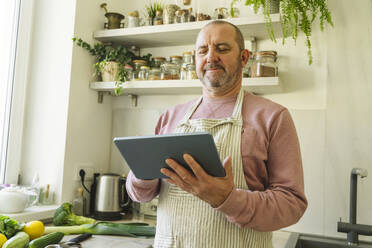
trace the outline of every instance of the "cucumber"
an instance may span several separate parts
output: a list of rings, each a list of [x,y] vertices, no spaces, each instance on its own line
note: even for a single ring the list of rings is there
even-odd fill
[[[49,245],[53,244],[57,244],[61,241],[64,236],[65,235],[61,232],[54,232],[49,234],[48,234],[33,240],[29,243],[29,248],[43,248]]]
[[[23,248],[27,246],[29,242],[30,239],[28,234],[24,232],[19,232],[17,233],[3,244],[2,248]]]

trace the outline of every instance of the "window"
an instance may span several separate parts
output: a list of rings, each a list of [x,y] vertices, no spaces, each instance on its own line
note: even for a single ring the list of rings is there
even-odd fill
[[[0,183],[17,183],[20,164],[23,123],[25,91],[26,87],[30,36],[32,25],[32,14],[33,0],[2,0],[0,11],[0,22],[2,26],[0,33],[0,126]]]

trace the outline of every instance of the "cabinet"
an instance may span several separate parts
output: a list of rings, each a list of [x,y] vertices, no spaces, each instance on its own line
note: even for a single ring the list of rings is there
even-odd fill
[[[187,45],[194,44],[196,36],[200,30],[208,21],[202,21],[200,22],[195,22],[165,25],[106,30],[101,30],[94,32],[94,38],[103,42],[111,42],[118,43],[130,46],[135,45],[141,48],[162,47]],[[123,94],[135,96],[140,95],[193,94],[200,94],[203,89],[199,80],[184,81],[180,80],[159,80],[157,81],[144,81],[126,82],[122,84],[124,90]],[[266,28],[265,20],[263,15],[254,15],[249,17],[226,19],[228,21],[239,27],[243,34],[246,40],[267,39],[269,38]],[[260,94],[277,93],[281,91],[281,82],[277,76],[272,78],[243,78],[243,87],[251,92]],[[89,84],[91,89],[100,92],[113,92],[116,86],[116,82],[94,82]],[[280,14],[271,14],[274,31],[276,37],[281,37],[280,20]]]

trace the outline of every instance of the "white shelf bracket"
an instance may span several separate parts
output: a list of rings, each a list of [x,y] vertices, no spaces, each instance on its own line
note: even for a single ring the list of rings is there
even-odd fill
[[[137,107],[137,100],[138,96],[136,95],[131,94],[127,95],[131,98],[132,103],[132,107]]]

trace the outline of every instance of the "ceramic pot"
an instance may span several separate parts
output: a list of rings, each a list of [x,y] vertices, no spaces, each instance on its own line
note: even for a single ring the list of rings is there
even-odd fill
[[[1,200],[0,209],[0,213],[16,213],[23,212],[25,208],[27,208],[35,204],[37,200],[33,202],[29,202],[29,197],[30,196],[25,193],[14,191],[9,191],[4,190],[0,191],[0,202]]]
[[[105,62],[105,63],[102,67],[101,75],[102,77],[102,81],[105,82],[111,82],[116,81],[116,76],[118,72],[118,67],[119,67],[117,62],[112,62],[113,61],[109,62]]]

